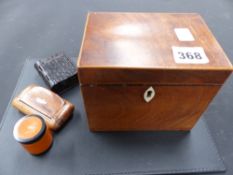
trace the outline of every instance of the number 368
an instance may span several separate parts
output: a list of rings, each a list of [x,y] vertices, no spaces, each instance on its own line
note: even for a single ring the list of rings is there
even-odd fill
[[[194,53],[190,52],[178,52],[180,60],[181,59],[202,59],[202,57],[200,53],[198,52],[192,52]]]

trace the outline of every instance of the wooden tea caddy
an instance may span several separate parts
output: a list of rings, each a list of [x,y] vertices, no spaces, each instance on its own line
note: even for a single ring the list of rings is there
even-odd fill
[[[123,131],[176,130],[190,130],[195,124],[232,71],[232,66],[224,52],[203,20],[198,14],[186,13],[181,14],[177,13],[88,13],[83,39],[77,65],[80,84],[82,94],[88,119],[89,126],[92,131]]]

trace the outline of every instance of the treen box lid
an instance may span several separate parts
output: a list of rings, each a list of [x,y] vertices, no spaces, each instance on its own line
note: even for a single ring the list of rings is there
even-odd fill
[[[215,85],[222,84],[230,74],[232,70],[232,65],[221,47],[200,15],[192,13],[120,13],[94,12],[88,14],[85,27],[84,34],[77,65],[80,83],[81,85],[88,84],[178,84],[197,85],[206,84]]]

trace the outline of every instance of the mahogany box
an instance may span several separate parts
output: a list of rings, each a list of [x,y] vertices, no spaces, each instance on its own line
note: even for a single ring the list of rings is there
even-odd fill
[[[79,79],[82,94],[88,119],[89,126],[92,131],[127,131],[174,130],[191,130],[232,71],[232,66],[224,52],[200,15],[191,13],[108,13],[96,12],[88,14],[81,48],[77,65]]]

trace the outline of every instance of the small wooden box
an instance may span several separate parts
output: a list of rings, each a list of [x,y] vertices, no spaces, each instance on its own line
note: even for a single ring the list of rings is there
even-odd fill
[[[197,14],[155,13],[89,13],[87,19],[83,40],[77,65],[80,84],[90,129],[93,131],[129,131],[152,130],[189,130],[192,128],[232,71],[232,66],[229,60],[201,17]]]

